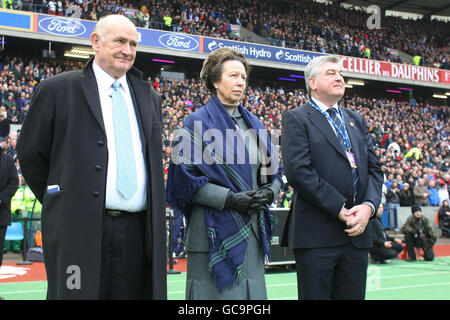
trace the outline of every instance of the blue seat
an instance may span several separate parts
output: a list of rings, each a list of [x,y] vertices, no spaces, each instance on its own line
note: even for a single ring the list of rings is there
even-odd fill
[[[397,208],[389,208],[385,207],[381,218],[383,225],[384,229],[397,230],[398,228],[398,215]]]
[[[10,226],[7,227],[7,231],[6,233],[5,240],[13,241],[14,240],[23,240],[24,238],[23,231],[23,227],[21,223],[19,222],[12,222]]]

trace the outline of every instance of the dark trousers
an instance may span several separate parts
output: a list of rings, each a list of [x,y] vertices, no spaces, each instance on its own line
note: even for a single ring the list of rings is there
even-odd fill
[[[372,258],[376,261],[382,262],[388,259],[392,259],[396,257],[403,250],[403,246],[400,244],[393,241],[392,242],[392,247],[390,248],[386,248],[385,246],[375,247],[371,249],[370,250],[370,254]]]
[[[144,232],[145,234],[145,213],[124,213],[118,216],[104,215],[103,222],[102,257],[100,284],[100,299],[104,300],[108,299],[119,300],[133,300],[138,299],[142,296],[142,292],[144,288],[144,273],[149,271],[144,269],[145,257]]]
[[[298,288],[298,299],[315,300],[342,299],[357,300],[365,300],[366,283],[368,260],[368,249],[357,249],[350,243],[344,246],[322,248],[300,249],[294,249],[296,265]]]
[[[0,266],[1,268],[3,257],[3,253],[5,241],[6,232],[7,230],[7,226],[0,226]]]
[[[409,257],[413,259],[416,259],[415,248],[421,248],[424,252],[424,260],[429,261],[435,260],[434,259],[434,252],[432,248],[423,238],[419,237],[416,238],[414,234],[412,233],[406,233],[405,236],[405,243],[408,254],[408,258]]]
[[[445,215],[443,219],[440,218],[439,224],[441,225],[439,227],[442,231],[442,236],[450,237],[450,217]]]

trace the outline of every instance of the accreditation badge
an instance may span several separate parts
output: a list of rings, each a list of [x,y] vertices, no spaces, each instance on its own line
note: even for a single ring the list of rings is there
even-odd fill
[[[346,155],[349,161],[352,168],[357,168],[357,166],[354,154],[353,153],[351,150],[347,150],[346,153]]]

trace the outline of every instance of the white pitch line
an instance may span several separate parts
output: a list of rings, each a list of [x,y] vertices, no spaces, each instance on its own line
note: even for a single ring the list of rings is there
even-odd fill
[[[274,277],[289,276],[296,276],[296,273],[283,273],[281,274],[265,274],[266,277]]]
[[[275,298],[271,298],[267,300],[297,300],[298,298],[298,296],[292,296],[291,297],[287,297]]]
[[[415,285],[406,286],[390,287],[384,288],[370,289],[366,291],[368,292],[378,291],[393,290],[403,289],[414,288],[424,287],[443,286],[450,285],[450,282],[445,282],[447,283],[434,283]]]
[[[167,294],[181,294],[186,292],[184,291],[175,291],[171,292],[167,292]]]
[[[14,291],[4,292],[0,291],[1,296],[2,295],[7,294],[17,294],[28,293],[41,292],[45,292],[48,290],[46,289],[42,289],[38,290],[30,290]]]
[[[438,275],[446,274],[450,273],[450,271],[441,271],[437,272],[426,272],[422,273],[406,274],[399,275],[385,276],[370,276],[367,278],[374,279],[380,279],[384,280],[385,279],[389,279],[407,277],[414,277],[424,275],[433,275],[440,274]],[[296,282],[297,281],[285,284],[272,284],[267,285],[265,286],[269,287],[286,286],[295,285],[298,283]]]
[[[410,263],[405,262],[405,264],[383,265],[369,265],[368,270],[375,269],[375,270],[394,269],[431,269],[436,268],[447,267],[449,263],[447,262],[441,262],[443,263],[436,262],[425,264],[420,263],[416,264],[418,262],[408,262]]]
[[[297,286],[297,282],[294,282],[290,283],[286,283],[278,284],[274,284],[266,285],[266,287],[276,287],[291,286],[295,286],[293,285]]]
[[[183,283],[186,282],[186,279],[182,280],[170,281],[167,281],[167,285],[168,284]]]
[[[441,271],[437,272],[427,272],[410,274],[406,274],[387,276],[381,276],[373,277],[371,276],[367,278],[374,279],[383,279],[381,280],[388,279],[398,278],[407,277],[412,277],[424,275],[432,275],[441,274],[439,275],[445,274],[449,274],[450,272],[450,271]]]

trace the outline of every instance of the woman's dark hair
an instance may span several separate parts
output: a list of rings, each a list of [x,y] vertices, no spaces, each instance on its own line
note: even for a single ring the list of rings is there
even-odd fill
[[[203,82],[208,90],[215,95],[217,94],[216,89],[213,84],[221,80],[223,69],[223,62],[235,60],[241,62],[244,66],[247,76],[247,80],[251,68],[244,55],[230,48],[224,47],[213,51],[215,52],[210,53],[203,63],[202,69],[200,73],[200,77]]]

